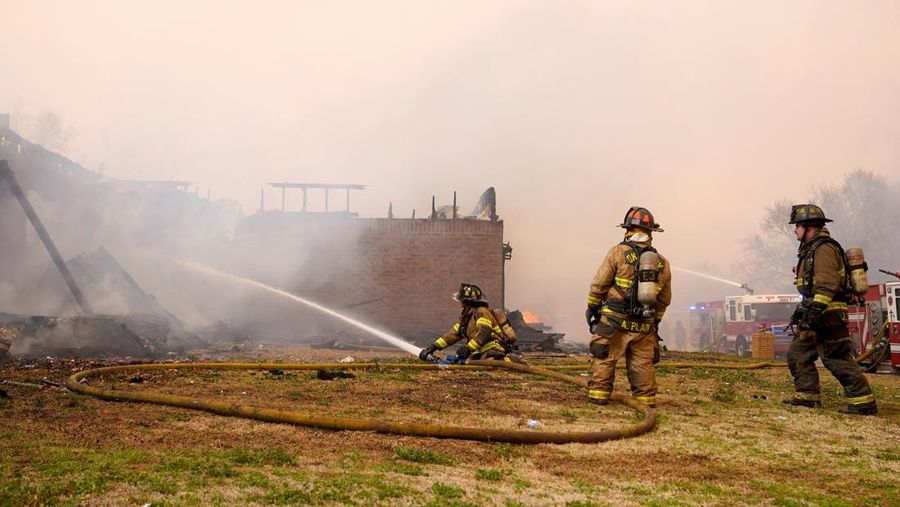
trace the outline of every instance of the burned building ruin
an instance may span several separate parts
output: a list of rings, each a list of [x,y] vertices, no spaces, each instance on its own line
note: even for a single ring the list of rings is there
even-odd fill
[[[433,197],[431,212],[419,217],[398,218],[390,208],[385,218],[363,218],[351,210],[351,191],[363,191],[364,185],[280,182],[269,186],[282,194],[280,210],[262,208],[251,216],[242,215],[234,204],[208,200],[189,190],[190,182],[131,182],[109,179],[28,142],[7,128],[0,128],[0,159],[7,160],[53,236],[65,261],[55,267],[6,182],[0,182],[0,256],[0,321],[30,336],[19,344],[34,344],[39,336],[54,337],[55,350],[73,349],[75,354],[102,351],[116,354],[113,346],[55,340],[63,332],[79,329],[101,334],[115,334],[121,328],[121,355],[159,354],[169,342],[187,343],[184,337],[194,331],[295,343],[366,340],[363,332],[307,308],[196,274],[168,272],[171,262],[184,258],[301,296],[422,345],[445,331],[459,315],[459,307],[449,297],[463,281],[481,286],[492,306],[504,307],[504,266],[513,249],[503,239],[504,224],[497,213],[494,188],[487,189],[470,214],[459,213],[455,195],[451,205],[438,206]],[[307,204],[308,192],[325,192],[324,209],[311,209]],[[286,192],[303,193],[299,209],[286,207]],[[26,295],[13,302],[3,292]],[[535,339],[545,343],[549,335],[537,333]],[[69,271],[71,280],[64,283],[63,269]],[[72,295],[83,291],[82,303]],[[328,201],[337,192],[337,201]]]

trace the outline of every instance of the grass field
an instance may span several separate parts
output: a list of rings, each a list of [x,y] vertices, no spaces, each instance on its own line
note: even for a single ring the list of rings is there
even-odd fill
[[[900,505],[900,375],[870,375],[881,413],[876,417],[850,417],[835,412],[843,403],[839,384],[822,369],[824,408],[813,410],[784,406],[779,401],[793,392],[786,368],[758,370],[674,369],[661,366],[658,371],[660,389],[657,429],[639,438],[596,444],[511,445],[321,430],[218,416],[198,411],[142,404],[107,402],[48,386],[41,388],[0,382],[9,397],[0,400],[0,505],[80,504],[91,505],[329,504],[404,505]],[[528,418],[542,422],[538,431],[568,431],[612,428],[637,423],[638,414],[620,405],[598,407],[586,403],[582,389],[559,381],[502,371],[421,371],[387,370],[354,373],[355,379],[316,380],[314,372],[222,371],[211,370],[144,373],[116,375],[90,380],[91,384],[115,389],[151,391],[349,417],[374,417],[388,420],[521,429]],[[86,362],[43,360],[0,364],[0,380],[21,383],[61,382],[75,370],[93,366]],[[334,361],[347,353],[296,349],[274,350],[255,357],[220,357],[216,360]],[[408,361],[411,356],[380,354],[379,360]],[[563,359],[568,364],[587,364],[587,356]],[[617,388],[628,386],[623,370],[619,372]],[[361,353],[357,360],[373,360],[374,354]]]

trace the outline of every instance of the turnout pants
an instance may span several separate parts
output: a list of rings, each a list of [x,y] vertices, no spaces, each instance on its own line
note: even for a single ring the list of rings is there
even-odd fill
[[[819,375],[815,363],[820,357],[824,365],[841,384],[850,405],[867,405],[875,402],[870,385],[860,367],[853,359],[853,346],[847,325],[846,314],[841,315],[837,312],[830,312],[823,315],[822,326],[815,330],[801,330],[796,333],[788,351],[787,360],[796,391],[795,398],[813,401],[821,401]]]
[[[657,341],[656,332],[646,333],[627,332],[620,330],[608,338],[598,334],[593,335],[591,342],[591,349],[595,356],[592,362],[590,379],[588,383],[588,397],[595,400],[609,400],[613,389],[617,361],[624,356],[626,363],[626,369],[633,397],[638,401],[650,406],[655,406],[655,397],[657,390],[653,360]],[[602,357],[604,346],[608,346],[608,355],[604,358],[598,358],[595,352],[599,350]]]

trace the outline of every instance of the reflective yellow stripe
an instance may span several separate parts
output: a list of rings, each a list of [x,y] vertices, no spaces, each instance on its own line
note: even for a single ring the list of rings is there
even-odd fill
[[[468,342],[467,345],[472,351],[476,351],[479,349],[479,345],[477,341],[473,339]]]
[[[656,314],[656,320],[661,320],[665,313],[665,310],[661,311],[658,311]]]
[[[489,319],[485,317],[480,317],[482,318],[477,319],[476,324],[481,327],[493,328],[493,322]]]
[[[872,403],[876,402],[873,394],[864,395],[864,396],[848,398],[848,403],[852,405],[859,405]]]
[[[634,399],[646,405],[651,405],[655,404],[655,396],[634,396]]]
[[[438,338],[434,343],[439,349],[443,349],[447,347],[448,345],[445,339],[443,338]]]
[[[610,391],[599,390],[595,389],[590,389],[588,393],[588,397],[592,399],[603,400],[609,400],[611,395]]]
[[[480,354],[484,354],[482,353],[492,350],[497,350],[505,353],[505,351],[501,345],[496,341],[490,341],[479,349],[476,351]]]
[[[624,314],[616,312],[612,310],[607,307],[603,307],[601,311],[602,314],[608,315],[612,315],[624,318],[625,316]]]
[[[633,282],[631,279],[627,278],[615,277],[615,282],[617,286],[624,288],[630,288]]]
[[[821,395],[818,393],[814,393],[796,392],[794,396],[795,399],[809,401],[821,401]]]
[[[820,303],[828,305],[828,304],[832,302],[832,298],[823,294],[816,294],[812,301],[815,303]]]
[[[598,306],[601,304],[601,300],[591,294],[590,293],[587,300],[587,304],[590,306]]]
[[[452,330],[454,333],[458,333],[460,329],[460,325],[457,321],[452,328]]]
[[[831,311],[840,310],[847,311],[848,307],[847,303],[843,302],[831,302],[827,307],[825,311]]]

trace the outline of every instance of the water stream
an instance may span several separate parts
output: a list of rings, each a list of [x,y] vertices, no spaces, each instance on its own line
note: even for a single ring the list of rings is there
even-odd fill
[[[250,279],[237,276],[202,265],[186,261],[178,260],[179,264],[193,270],[216,276],[249,285],[308,306],[328,315],[348,323],[377,337],[405,351],[415,355],[419,355],[420,349],[400,338],[351,318],[336,311],[304,298]]]
[[[690,270],[673,266],[672,267],[673,270],[679,271],[691,274],[712,280],[721,282],[727,284],[746,289],[748,289],[747,285],[737,282],[717,277],[703,273]]]

